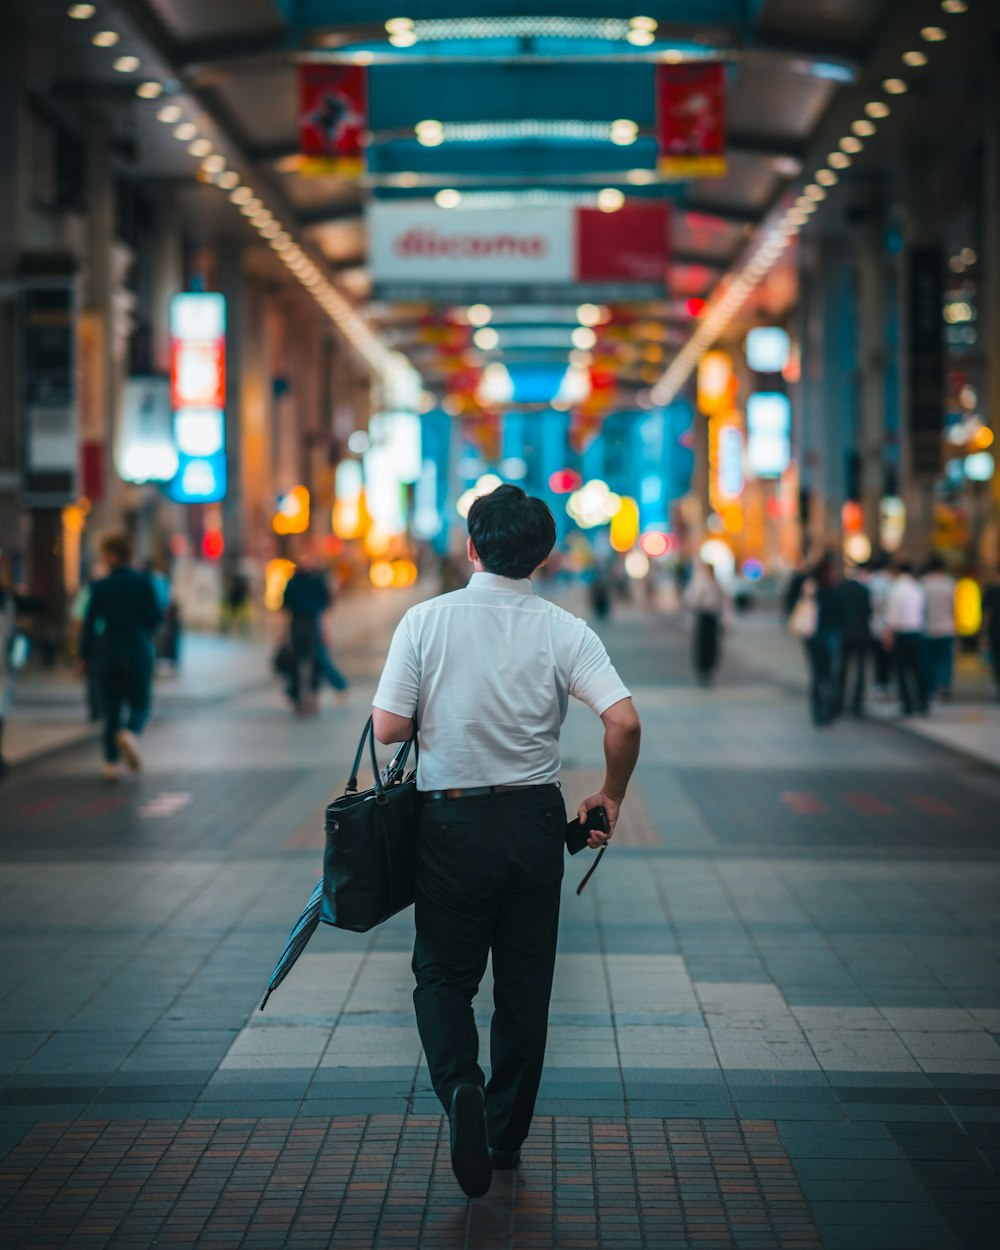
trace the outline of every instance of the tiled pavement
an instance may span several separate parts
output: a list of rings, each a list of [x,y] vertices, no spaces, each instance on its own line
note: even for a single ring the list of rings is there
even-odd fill
[[[313,722],[292,722],[272,694],[253,692],[162,723],[149,734],[150,768],[140,782],[110,792],[94,779],[89,747],[21,771],[0,793],[0,1153],[0,1246],[290,1246],[827,1247],[831,1250],[993,1250],[1000,1242],[1000,930],[997,772],[880,724],[843,724],[816,734],[798,697],[731,663],[711,692],[690,685],[685,644],[669,624],[634,614],[608,625],[608,642],[644,713],[644,752],[619,838],[582,899],[573,894],[585,856],[568,861],[560,953],[540,1111],[519,1174],[498,1177],[488,1198],[468,1205],[453,1183],[411,1013],[407,915],[366,936],[322,930],[263,1015],[255,1011],[262,983],[317,875],[321,805],[338,786],[386,645],[386,621],[343,654],[357,693]],[[599,729],[584,710],[573,710],[563,739],[568,800],[585,790],[600,759]]]

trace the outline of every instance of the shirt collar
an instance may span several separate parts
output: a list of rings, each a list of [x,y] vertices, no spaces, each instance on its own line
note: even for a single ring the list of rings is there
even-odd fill
[[[533,591],[530,578],[520,579],[512,579],[486,572],[474,572],[468,584],[470,588],[482,589],[531,595]]]

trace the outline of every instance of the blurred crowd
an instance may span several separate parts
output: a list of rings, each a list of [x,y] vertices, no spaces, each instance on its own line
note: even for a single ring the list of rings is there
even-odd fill
[[[880,559],[863,566],[841,567],[831,555],[826,554],[798,570],[789,581],[783,602],[788,629],[802,641],[810,673],[810,709],[815,725],[829,725],[846,712],[856,717],[864,716],[870,676],[875,698],[890,699],[895,690],[902,716],[927,715],[933,700],[952,698],[956,644],[956,580],[938,556],[932,556],[917,570],[907,559]],[[997,694],[1000,698],[1000,576],[995,574],[982,591],[980,638],[992,662]]]

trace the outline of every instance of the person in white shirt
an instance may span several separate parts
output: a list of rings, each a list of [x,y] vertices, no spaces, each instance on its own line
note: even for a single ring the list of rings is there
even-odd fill
[[[926,601],[926,648],[927,652],[926,679],[928,697],[936,695],[949,700],[952,692],[954,640],[955,636],[955,608],[956,580],[947,570],[943,560],[937,555],[930,560],[921,580]]]
[[[867,583],[871,601],[871,633],[873,642],[874,684],[876,694],[883,699],[890,696],[890,683],[892,676],[892,650],[886,643],[885,614],[892,577],[888,564],[888,558],[882,555],[873,563]]]
[[[714,568],[710,563],[699,561],[692,578],[684,593],[683,604],[692,614],[694,619],[693,644],[693,658],[696,676],[701,685],[709,686],[719,658],[719,638],[722,631],[723,616],[726,609],[726,597],[717,579]]]
[[[467,552],[475,572],[466,588],[411,607],[397,628],[373,703],[374,734],[384,743],[406,741],[416,730],[419,753],[417,779],[423,802],[416,852],[414,974],[417,1023],[435,1090],[451,1120],[451,1163],[463,1192],[475,1198],[488,1190],[493,1168],[515,1168],[532,1119],[542,1069],[556,944],[566,822],[564,800],[558,785],[560,731],[570,696],[585,702],[603,721],[606,770],[603,787],[578,805],[581,822],[596,806],[606,809],[608,832],[591,832],[589,846],[604,846],[614,830],[620,805],[638,756],[640,727],[634,705],[599,639],[584,622],[533,594],[529,576],[546,561],[556,540],[555,522],[547,506],[509,483],[476,500],[469,511]],[[492,1074],[488,1086],[478,1060],[478,1037],[472,1004],[492,953],[495,1009],[491,1029]]]
[[[908,716],[916,712],[922,714],[927,711],[927,695],[922,658],[922,648],[925,624],[925,597],[923,588],[914,576],[909,562],[901,561],[896,567],[896,574],[888,593],[885,614],[885,629],[893,650],[902,714]]]

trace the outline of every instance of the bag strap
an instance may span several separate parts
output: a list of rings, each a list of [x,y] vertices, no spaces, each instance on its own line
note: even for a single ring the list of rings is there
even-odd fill
[[[351,773],[345,788],[345,793],[356,793],[358,786],[358,775],[365,743],[369,733],[373,733],[373,720],[370,715],[361,734],[351,770]],[[374,746],[372,748],[374,755]]]
[[[375,739],[373,725],[373,717],[369,716],[361,735],[351,769],[351,773],[345,789],[345,793],[357,793],[358,785],[358,775],[366,741],[368,741],[376,794],[381,795],[387,786],[394,784],[401,777],[412,746],[414,750],[415,761],[419,761],[419,748],[415,729],[413,738],[401,743],[384,772],[384,780],[379,768],[375,748]]]

